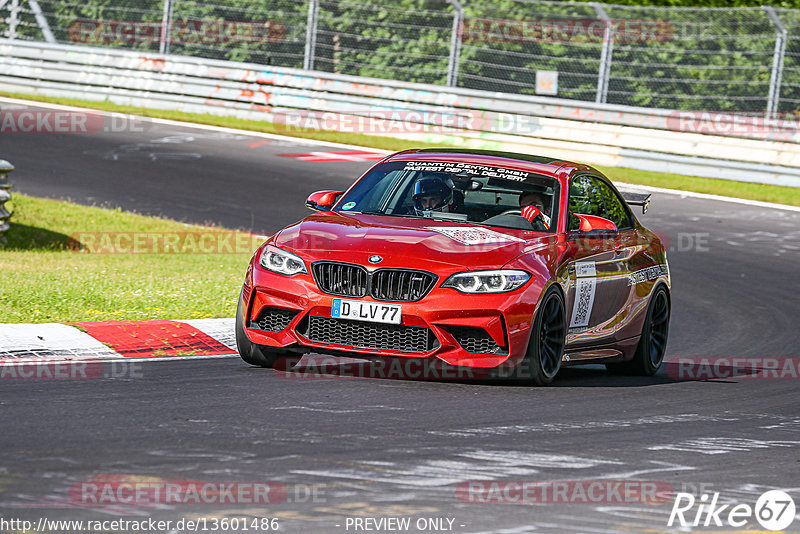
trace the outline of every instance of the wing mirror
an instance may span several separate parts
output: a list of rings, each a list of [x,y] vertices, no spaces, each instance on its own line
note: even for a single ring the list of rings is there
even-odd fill
[[[574,216],[578,217],[580,221],[579,232],[595,232],[599,231],[603,233],[614,233],[618,231],[616,224],[612,221],[602,217],[582,214],[574,214]]]
[[[316,211],[329,211],[335,203],[339,195],[343,194],[345,191],[328,190],[324,191],[318,191],[311,194],[307,199],[305,205],[310,209]]]

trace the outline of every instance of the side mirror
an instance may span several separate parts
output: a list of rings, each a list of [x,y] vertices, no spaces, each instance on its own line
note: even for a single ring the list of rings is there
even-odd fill
[[[609,232],[616,232],[619,230],[613,221],[597,216],[581,214],[575,214],[573,215],[579,218],[580,222],[579,231],[584,232],[600,231]]]
[[[325,191],[318,191],[311,194],[307,199],[305,205],[310,209],[316,211],[329,211],[335,203],[339,195],[343,194],[344,191],[327,190]]]

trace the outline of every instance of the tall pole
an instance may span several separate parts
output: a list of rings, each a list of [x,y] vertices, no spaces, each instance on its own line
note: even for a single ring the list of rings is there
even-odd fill
[[[8,33],[8,38],[13,40],[17,38],[17,27],[19,23],[19,13],[20,9],[19,4],[19,0],[11,0],[10,11],[8,22],[9,26]]]
[[[30,6],[36,20],[42,32],[44,38],[46,42],[55,44],[56,42],[55,38],[38,2],[38,0],[27,0]]]
[[[319,0],[309,0],[309,4],[307,22],[306,38],[303,69],[307,70],[314,70],[314,64],[317,33]]]
[[[464,9],[458,0],[447,0],[453,6],[455,11],[453,21],[450,50],[447,75],[447,86],[453,87],[457,86],[457,81],[458,75],[462,41],[462,36],[464,21]]]
[[[173,0],[164,0],[163,5],[163,9],[161,33],[159,52],[162,54],[169,54],[171,24],[173,11]]]
[[[604,31],[598,75],[596,95],[596,103],[606,103],[609,85],[610,71],[613,50],[614,38],[612,21],[601,4],[593,1],[591,4],[600,20],[604,21]]]
[[[774,8],[770,6],[763,6],[762,8],[766,13],[776,30],[776,37],[771,70],[766,112],[766,118],[770,119],[774,118],[778,110],[779,105],[782,76],[787,38],[788,38],[788,32],[783,24]]]

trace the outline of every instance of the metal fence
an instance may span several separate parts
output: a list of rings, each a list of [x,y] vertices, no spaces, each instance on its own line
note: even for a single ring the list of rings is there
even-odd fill
[[[800,10],[764,8],[679,8],[626,6],[588,2],[547,2],[531,0],[383,0],[379,3],[360,0],[217,0],[213,3],[181,0],[0,0],[0,34],[11,39],[43,40],[54,43],[117,47],[296,68],[509,93],[551,95],[575,100],[655,108],[724,111],[773,115],[800,113]]]

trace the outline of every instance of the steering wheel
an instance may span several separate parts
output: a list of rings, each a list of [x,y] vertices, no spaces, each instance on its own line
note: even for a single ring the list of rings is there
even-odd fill
[[[544,222],[541,218],[537,217],[534,221],[529,221],[536,231],[546,231],[547,229]],[[521,209],[508,209],[498,215],[499,216],[512,215],[516,215],[523,218],[521,211]]]
[[[522,209],[508,209],[510,210],[506,210],[498,215],[498,216],[511,215],[517,215],[521,217],[522,217],[521,210]]]

